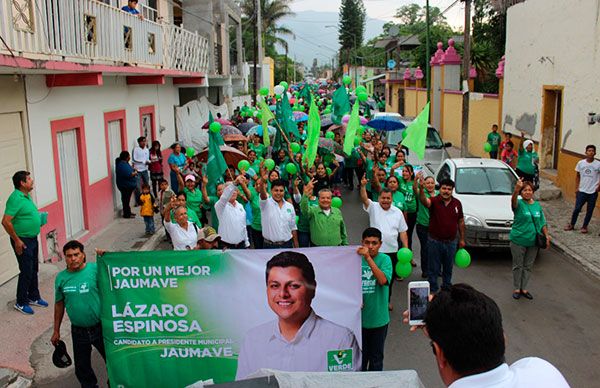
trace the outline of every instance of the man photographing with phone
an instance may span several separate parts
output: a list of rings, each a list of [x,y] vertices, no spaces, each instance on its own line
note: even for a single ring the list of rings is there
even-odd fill
[[[466,284],[456,284],[431,296],[426,312],[423,326],[411,326],[411,332],[421,327],[428,338],[437,363],[440,376],[445,386],[453,388],[489,387],[500,388],[506,387],[517,388],[560,388],[569,387],[568,383],[559,371],[547,361],[536,357],[527,357],[519,360],[509,366],[505,360],[505,352],[506,340],[502,324],[502,316],[498,305],[489,297]],[[404,311],[404,322],[409,323],[408,311]]]

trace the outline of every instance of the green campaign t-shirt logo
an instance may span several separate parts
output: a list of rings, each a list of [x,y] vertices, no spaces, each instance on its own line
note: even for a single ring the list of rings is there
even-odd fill
[[[328,372],[353,371],[353,351],[350,347],[350,349],[336,350],[328,351],[327,356],[327,362]]]

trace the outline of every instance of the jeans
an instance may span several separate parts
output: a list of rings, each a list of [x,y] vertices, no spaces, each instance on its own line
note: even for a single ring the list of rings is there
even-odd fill
[[[263,249],[264,247],[264,238],[262,234],[262,231],[256,230],[254,228],[250,227],[251,234],[251,238],[254,249]]]
[[[385,341],[387,334],[388,324],[377,328],[362,328],[362,340],[363,344],[362,361],[362,371],[382,371],[383,369],[384,349]]]
[[[512,266],[514,290],[527,290],[527,285],[531,276],[532,267],[539,251],[539,248],[535,246],[529,247],[525,247],[512,243],[511,241],[510,246],[513,264]]]
[[[449,241],[440,241],[428,236],[428,266],[429,264],[428,280],[430,284],[431,293],[435,293],[439,290],[438,281],[438,275],[442,270],[442,287],[446,288],[451,286],[453,263],[457,248],[457,240]]]
[[[136,204],[140,206],[139,197],[141,193],[141,188],[142,184],[147,184],[148,186],[150,182],[149,178],[149,174],[148,170],[144,171],[139,171],[136,175],[136,182],[137,180],[135,192]]]
[[[298,235],[299,245],[301,247],[310,247],[310,232],[306,232],[298,231]]]
[[[408,248],[412,250],[412,245],[413,233],[416,225],[417,213],[415,212],[413,213],[407,213],[406,222],[408,227],[407,231],[408,243]]]
[[[279,244],[275,244],[269,240],[265,239],[263,248],[266,249],[276,249],[289,248],[293,248],[293,239],[291,239],[286,242]]]
[[[38,241],[37,237],[18,237],[24,242],[25,246],[21,255],[15,253],[20,271],[17,284],[17,294],[16,303],[22,306],[28,305],[30,301],[36,301],[41,298],[38,286],[38,270],[39,266],[38,255]],[[10,241],[14,251],[15,248],[15,244],[11,237]]]
[[[498,152],[497,150],[495,151],[490,151],[489,154],[491,159],[497,159],[498,157]]]
[[[429,267],[428,262],[428,226],[417,224],[416,229],[417,234],[420,244],[420,261],[421,271],[423,276],[428,276]]]
[[[179,186],[178,180],[177,177],[177,173],[173,171],[170,171],[170,183],[172,191],[176,194],[178,194],[180,189]],[[181,189],[182,190],[183,190],[183,186]]]
[[[72,325],[71,329],[73,342],[73,350],[76,376],[82,388],[93,387],[97,387],[97,380],[91,364],[91,358],[92,346],[96,348],[104,360],[106,360],[101,324],[91,327],[80,327]]]
[[[358,169],[355,167],[345,167],[344,172],[344,183],[348,186],[350,190],[353,190],[354,186],[354,175],[357,175],[358,181],[360,182],[361,177],[358,176]]]
[[[121,200],[123,208],[122,214],[124,218],[128,218],[132,215],[131,210],[130,204],[132,193],[133,195],[134,188],[125,188],[123,189],[119,189],[119,190],[121,194]]]
[[[145,232],[148,233],[155,233],[154,217],[152,216],[144,216],[143,219],[144,219],[145,227]]]
[[[571,225],[575,226],[578,216],[584,205],[587,203],[586,213],[584,218],[583,227],[586,228],[591,220],[598,196],[598,192],[594,192],[593,194],[583,193],[585,192],[578,191],[576,194],[576,202],[575,207],[572,214],[571,221]]]

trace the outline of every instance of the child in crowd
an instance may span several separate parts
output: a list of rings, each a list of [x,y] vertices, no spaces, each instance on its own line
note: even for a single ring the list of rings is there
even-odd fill
[[[501,143],[500,146],[500,150],[503,151],[505,149],[508,142],[512,142],[512,134],[507,132],[505,132],[504,135],[504,139]],[[514,147],[514,142],[513,144],[513,149]]]
[[[150,186],[147,184],[142,184],[142,191],[139,197],[140,205],[141,203],[140,211],[140,215],[143,217],[145,225],[145,231],[146,235],[151,235],[155,233],[154,216],[154,198],[150,191]]]
[[[488,134],[487,139],[487,143],[489,143],[491,147],[491,149],[489,153],[491,159],[498,159],[498,154],[499,148],[501,141],[501,137],[498,133],[498,125],[493,123],[492,127],[492,131]]]
[[[514,169],[516,167],[516,163],[518,155],[516,151],[514,149],[514,145],[511,141],[506,142],[506,143],[501,155],[501,160],[510,166]]]
[[[171,202],[171,197],[175,196],[175,194],[170,188],[167,179],[162,179],[159,184],[159,191],[156,198],[155,207],[158,208],[159,212],[161,216],[161,222],[165,223],[164,222],[164,212],[166,205]],[[166,237],[164,241],[170,241],[170,237],[168,233],[165,228]]]

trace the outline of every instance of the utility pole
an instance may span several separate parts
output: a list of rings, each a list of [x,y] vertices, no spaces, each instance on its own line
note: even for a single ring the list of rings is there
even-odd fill
[[[259,60],[259,50],[258,45],[259,35],[258,28],[259,24],[258,22],[259,6],[260,0],[254,0],[255,10],[255,17],[254,38],[253,52],[254,54],[253,77],[253,90],[252,99],[254,103],[254,106],[257,106],[257,102],[256,100],[258,93],[258,77],[257,64]]]
[[[470,65],[470,54],[471,46],[470,36],[471,14],[471,0],[463,0],[465,3],[465,15],[464,38],[463,72],[463,90],[462,113],[461,149],[461,157],[468,157],[468,132],[469,110],[469,94],[468,85]]]
[[[333,82],[334,78],[334,64],[335,56],[332,56],[331,63],[331,79]]]
[[[296,82],[296,57],[294,54],[294,63],[293,70],[294,68],[294,73],[293,80],[295,84]]]
[[[429,0],[426,0],[426,78],[427,98],[427,102],[430,102],[431,92],[430,60],[431,56],[430,49],[430,15]]]
[[[284,81],[288,82],[288,45],[286,44],[285,48],[285,52],[284,73]]]

